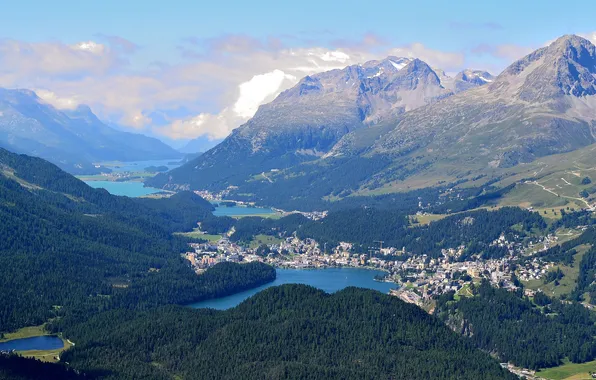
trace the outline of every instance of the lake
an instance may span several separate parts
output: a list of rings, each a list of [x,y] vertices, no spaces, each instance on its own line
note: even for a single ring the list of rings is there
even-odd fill
[[[166,166],[169,170],[181,166],[177,163],[182,159],[171,159],[167,160],[147,160],[143,161],[121,162],[103,162],[99,164],[110,169],[114,172],[143,172],[147,167],[152,166]]]
[[[256,216],[261,215],[269,215],[275,213],[275,211],[268,208],[250,207],[234,206],[230,207],[222,206],[217,206],[215,211],[212,213],[216,216],[243,216],[252,215]]]
[[[149,187],[144,187],[143,182],[133,181],[125,181],[121,182],[107,181],[93,181],[83,181],[88,185],[94,188],[104,188],[111,194],[115,195],[133,197],[140,197],[161,192],[161,189]],[[126,162],[109,162],[99,163],[103,166],[111,168],[115,172],[139,172],[150,166],[167,166],[170,170],[179,166],[178,164],[170,164],[181,160],[173,159],[171,160],[157,160]],[[247,207],[236,206],[230,207],[219,207],[212,213],[216,216],[226,216],[269,215],[276,212],[270,208]]]
[[[325,269],[277,269],[277,278],[272,282],[250,290],[224,297],[203,301],[188,306],[195,308],[210,308],[224,310],[236,306],[246,299],[259,292],[271,286],[277,286],[285,284],[304,284],[313,286],[322,290],[328,293],[332,293],[350,286],[372,289],[387,293],[398,286],[394,283],[380,282],[374,280],[375,275],[381,275],[385,272],[365,269],[351,268],[327,268]]]
[[[23,351],[36,350],[49,350],[60,349],[64,347],[64,344],[62,340],[56,336],[37,336],[39,337],[34,337],[10,340],[5,342],[0,342],[0,351],[11,350]]]
[[[144,187],[144,183],[140,182],[128,181],[124,182],[102,181],[85,181],[86,184],[94,188],[104,188],[110,193],[114,195],[118,195],[132,197],[138,197],[156,193],[160,192],[163,190],[149,187]]]
[[[83,181],[88,185],[94,188],[105,188],[110,194],[131,197],[139,197],[161,192],[161,189],[149,187],[144,187],[143,182],[127,181],[120,182],[108,181]],[[213,214],[216,216],[228,216],[265,215],[269,215],[275,213],[274,210],[267,208],[249,207],[235,206],[231,207],[217,206]]]
[[[145,187],[142,182],[134,181],[119,182],[107,181],[83,181],[88,185],[94,188],[104,188],[110,193],[114,195],[133,197],[140,197],[160,192],[163,190],[157,188]],[[126,162],[102,162],[101,165],[109,168],[116,172],[142,172],[146,167],[153,166],[166,166],[170,170],[179,166],[180,159],[172,159],[168,160],[153,160]],[[175,162],[177,164],[171,164]]]

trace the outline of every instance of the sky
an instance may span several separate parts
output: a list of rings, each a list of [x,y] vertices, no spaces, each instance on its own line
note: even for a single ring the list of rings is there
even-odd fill
[[[304,76],[392,55],[421,58],[432,66],[453,74],[465,68],[484,69],[496,74],[515,60],[565,34],[579,34],[596,42],[593,3],[589,1],[570,1],[562,8],[559,1],[411,1],[327,1],[323,0],[277,1],[150,0],[52,1],[19,0],[4,3],[0,16],[0,87],[32,89],[45,101],[61,109],[71,109],[86,103],[104,121],[119,128],[158,137],[175,146],[180,146],[190,139],[199,138],[207,144],[214,144],[250,118],[261,104],[271,101],[282,91],[294,85]]]

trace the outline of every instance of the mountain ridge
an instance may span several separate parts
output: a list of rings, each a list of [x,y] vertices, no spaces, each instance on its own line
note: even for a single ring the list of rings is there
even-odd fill
[[[286,169],[301,163],[317,160],[327,154],[346,134],[378,124],[414,109],[453,95],[454,91],[443,86],[437,73],[427,64],[419,59],[392,57],[381,60],[371,61],[304,77],[293,87],[283,92],[271,103],[261,105],[254,116],[248,122],[234,130],[223,142],[180,169],[154,177],[147,182],[150,186],[187,189],[213,186],[221,188],[247,180],[263,171]],[[469,78],[462,75],[460,79],[453,78],[452,84],[458,82],[464,83]],[[470,82],[469,87],[479,84]],[[184,179],[192,176],[196,178]]]
[[[158,140],[142,135],[118,131],[101,122],[88,106],[82,105],[73,110],[59,110],[42,100],[32,90],[14,89],[0,89],[0,145],[20,153],[32,154],[50,160],[69,172],[79,174],[89,174],[100,171],[91,163],[101,161],[133,161],[137,160],[178,158],[183,155]],[[110,171],[104,168],[102,171]]]

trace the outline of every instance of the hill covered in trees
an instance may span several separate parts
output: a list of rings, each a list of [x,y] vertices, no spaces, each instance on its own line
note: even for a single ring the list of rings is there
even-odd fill
[[[404,247],[410,252],[416,254],[426,254],[437,257],[441,255],[441,249],[463,246],[467,249],[461,259],[468,258],[475,254],[488,258],[504,254],[507,250],[499,250],[489,244],[503,233],[523,238],[538,230],[543,230],[548,226],[539,214],[514,207],[504,207],[494,211],[480,210],[458,213],[426,225],[416,225],[411,222],[407,214],[400,210],[386,210],[374,207],[361,207],[329,212],[328,216],[315,222],[297,214],[290,215],[278,220],[258,217],[249,217],[231,221],[235,231],[230,239],[241,242],[248,242],[258,234],[289,236],[294,232],[301,238],[313,238],[322,246],[326,243],[329,249],[342,241],[354,243],[361,252],[365,252],[378,241],[384,241],[385,245],[399,248]]]
[[[31,325],[38,325],[53,317],[76,316],[83,320],[91,313],[108,308],[188,302],[230,293],[263,284],[275,278],[274,269],[260,264],[246,265],[225,265],[202,277],[197,276],[180,254],[187,249],[187,240],[171,233],[192,229],[200,217],[212,217],[210,203],[192,193],[180,193],[166,199],[134,199],[110,195],[107,191],[92,188],[53,165],[41,159],[15,154],[0,149],[0,267],[0,289],[9,290],[0,292],[0,333]]]
[[[89,377],[73,370],[64,365],[48,363],[43,362],[33,359],[25,358],[15,354],[0,354],[0,379],[7,380],[45,380],[49,379],[72,380],[80,380],[89,379]]]
[[[114,379],[125,378],[163,379],[175,377],[190,379],[206,378],[229,379],[251,378],[256,379],[377,379],[381,378],[412,379],[516,379],[513,375],[500,368],[496,361],[453,332],[439,320],[415,306],[372,290],[349,288],[331,295],[305,285],[286,285],[268,289],[247,300],[237,307],[226,311],[200,310],[171,306],[145,311],[116,310],[94,316],[87,322],[66,329],[65,333],[78,344],[63,355],[63,359],[88,375]]]
[[[463,297],[457,302],[453,301],[453,293],[440,296],[437,305],[437,314],[455,330],[467,336],[478,348],[495,354],[503,361],[511,362],[524,368],[537,369],[560,365],[565,357],[576,364],[596,359],[596,331],[595,318],[589,310],[577,303],[572,304],[550,299],[545,295],[539,292],[533,303],[528,299],[504,289],[494,289],[488,282],[484,282],[474,290],[475,297]]]

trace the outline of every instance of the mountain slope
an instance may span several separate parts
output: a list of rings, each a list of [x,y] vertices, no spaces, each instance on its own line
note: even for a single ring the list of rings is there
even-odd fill
[[[564,36],[547,47],[538,50],[511,65],[489,85],[477,88],[428,107],[414,111],[404,116],[393,130],[385,135],[372,146],[372,153],[401,155],[423,148],[437,152],[462,156],[475,156],[495,167],[506,167],[529,161],[541,156],[569,151],[591,144],[595,141],[593,133],[596,117],[596,60],[596,48],[589,41],[577,36]]]
[[[150,379],[165,379],[174,376],[190,379],[486,379],[516,379],[514,375],[501,368],[490,355],[478,350],[435,318],[416,306],[376,291],[348,287],[332,295],[304,285],[285,285],[264,290],[233,309],[221,311],[171,307],[143,312],[120,312],[100,314],[87,322],[64,332],[78,344],[63,356],[73,367],[84,372],[101,369],[117,378],[140,377]]]
[[[334,127],[324,130],[330,134],[313,139],[324,148],[309,144],[311,159],[295,160],[295,147],[308,141],[309,134],[295,134],[300,128],[292,126],[288,137],[278,122],[266,123],[276,118],[262,111],[222,143],[200,159],[155,179],[152,185],[184,184],[193,188],[207,187],[222,188],[232,184],[240,187],[235,194],[254,194],[252,200],[268,203],[266,197],[260,196],[263,192],[271,194],[274,188],[281,188],[293,199],[306,196],[312,186],[319,186],[333,178],[333,192],[322,195],[330,197],[400,190],[412,185],[422,187],[457,181],[468,181],[479,177],[485,180],[510,175],[524,165],[546,156],[574,151],[596,143],[596,47],[584,38],[569,34],[513,63],[496,78],[488,77],[488,73],[465,70],[450,81],[418,60],[410,61],[392,77],[392,83],[398,83],[400,102],[383,91],[360,92],[353,89],[349,80],[335,82],[340,93],[332,92],[333,98],[350,99],[349,93],[363,95],[354,99],[366,102],[367,107],[359,107],[361,125],[356,124],[354,115],[325,103],[328,99],[323,79],[334,72],[320,74],[321,78],[308,78],[262,109],[273,109],[285,100],[293,102],[285,108],[295,111],[288,120],[298,120],[300,115],[308,115],[309,120],[324,120]],[[381,71],[393,66],[390,59],[384,66],[378,62],[347,68],[341,72],[347,75],[354,70],[364,70],[363,84],[382,76]],[[318,104],[326,106],[327,112],[315,107],[302,111],[299,94],[312,93]],[[317,178],[301,184],[297,178],[306,178],[310,173],[317,173]],[[486,84],[459,92],[455,90],[480,83]],[[242,176],[234,174],[237,167],[246,168]],[[271,146],[284,146],[271,156]],[[430,100],[426,106],[416,102],[421,99]],[[298,137],[289,145],[282,145],[291,140],[290,136]],[[257,121],[270,128],[254,126]],[[404,105],[400,100],[408,100],[412,106]],[[384,84],[382,88],[390,88],[392,84]],[[229,162],[226,157],[236,157]]]
[[[253,118],[237,129],[220,144],[189,164],[166,174],[157,176],[148,182],[151,186],[175,188],[224,188],[231,184],[238,184],[254,176],[272,169],[284,169],[303,162],[315,160],[327,153],[344,135],[394,118],[403,113],[452,95],[453,91],[445,88],[436,73],[424,62],[417,59],[390,57],[383,60],[370,62],[305,77],[294,87],[282,93],[271,103],[261,106]]]
[[[217,294],[226,294],[247,284],[259,285],[275,276],[273,269],[266,266],[261,272],[258,266],[222,269],[216,283],[209,284],[197,276],[180,254],[187,250],[187,241],[171,233],[178,231],[189,231],[196,226],[197,221],[212,217],[213,205],[192,193],[180,193],[165,199],[136,199],[114,196],[102,189],[94,189],[42,159],[16,154],[0,149],[0,264],[0,289],[11,290],[0,292],[0,333],[25,326],[41,324],[56,316],[66,317],[81,316],[108,307],[192,302],[196,298]],[[232,275],[235,281],[221,282],[228,275]],[[169,291],[160,292],[155,288]]]
[[[306,172],[318,172],[320,178],[324,179],[334,172],[347,173],[353,181],[343,194],[399,191],[412,186],[417,188],[458,181],[469,181],[482,177],[483,181],[509,176],[521,171],[525,165],[545,156],[575,151],[595,143],[596,119],[596,48],[587,40],[577,36],[563,36],[547,47],[539,49],[511,65],[489,84],[468,90],[426,106],[418,108],[373,126],[348,133],[320,160],[313,162],[310,167],[299,166],[268,176],[270,183],[246,183],[237,193],[260,194],[264,188],[285,188],[285,184]],[[358,162],[386,162],[382,167],[369,165],[366,171],[350,174],[350,167],[358,168]],[[294,187],[294,194],[304,194],[304,188]],[[256,196],[255,200],[267,201]]]
[[[11,150],[43,157],[55,163],[64,169],[73,173],[87,173],[99,171],[90,163],[99,161],[118,160],[125,161],[176,158],[182,155],[157,139],[141,135],[117,131],[103,124],[86,105],[71,111],[61,111],[42,101],[33,91],[0,89],[0,145]]]

